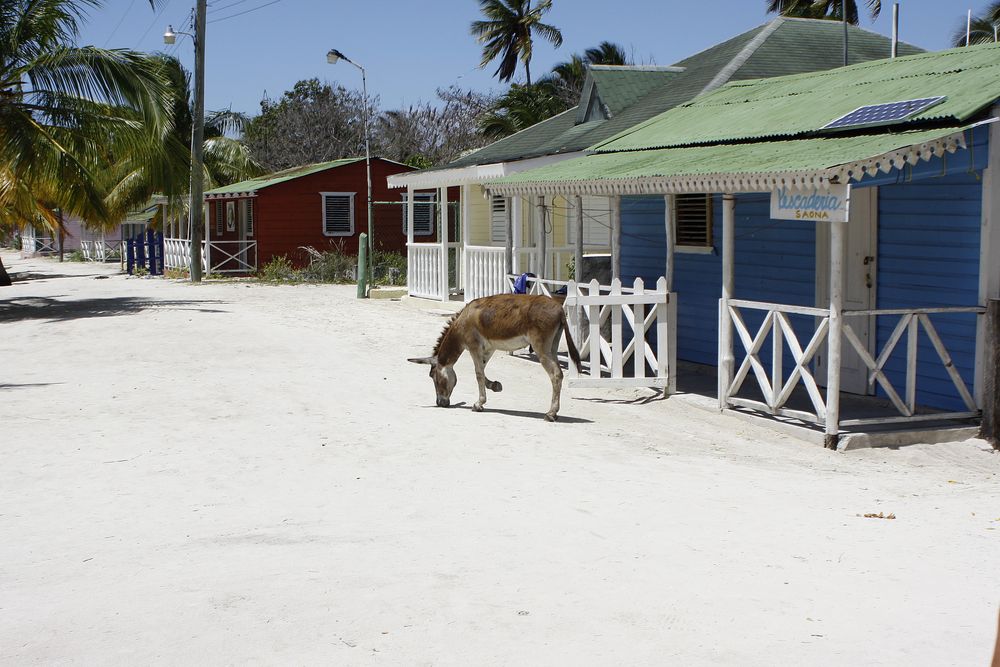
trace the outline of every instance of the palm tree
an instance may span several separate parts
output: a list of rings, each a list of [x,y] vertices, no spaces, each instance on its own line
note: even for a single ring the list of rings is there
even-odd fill
[[[983,13],[972,17],[969,35],[969,45],[992,43],[997,42],[998,29],[1000,29],[1000,0],[991,3]],[[961,25],[954,33],[952,39],[953,46],[958,47],[966,46],[966,24],[964,20]]]
[[[622,46],[608,41],[602,41],[598,46],[586,49],[584,53],[584,59],[588,64],[603,65],[617,65],[619,66],[632,64],[632,60],[626,53]]]
[[[151,158],[170,128],[171,93],[158,63],[147,55],[127,50],[106,50],[88,46],[75,47],[79,21],[88,9],[99,7],[99,0],[4,0],[0,5],[0,226],[12,228],[34,223],[56,229],[61,225],[56,210],[98,220],[109,219],[100,169],[126,154],[136,159]],[[0,262],[0,286],[11,283]]]
[[[507,93],[502,96],[479,121],[480,131],[483,136],[495,140],[502,138],[531,126],[564,111],[569,107],[561,97],[550,79],[546,78],[533,85],[512,84]]]
[[[189,203],[191,158],[190,145],[194,117],[190,97],[191,77],[176,58],[157,55],[165,76],[169,80],[174,103],[172,109],[172,131],[167,134],[152,159],[142,156],[125,156],[108,170],[112,180],[106,203],[118,218],[148,201],[155,194],[165,196],[167,203],[167,216],[172,218],[186,213]],[[206,115],[203,148],[203,176],[207,189],[246,179],[263,173],[263,168],[251,155],[249,150],[242,142],[225,135],[242,131],[248,121],[244,114],[225,110],[210,113]]]
[[[828,19],[842,21],[844,18],[842,6],[846,5],[847,22],[853,25],[858,25],[860,20],[858,0],[805,0],[766,0],[768,13],[778,13],[783,16]],[[868,11],[872,21],[879,16],[881,9],[881,0],[864,0],[868,7]]]
[[[527,86],[531,86],[530,62],[533,50],[532,36],[536,33],[558,48],[562,43],[561,31],[552,25],[541,22],[543,15],[551,9],[552,0],[538,0],[536,5],[532,8],[532,0],[479,0],[481,11],[485,19],[472,22],[470,32],[483,45],[481,69],[499,57],[500,63],[494,75],[502,82],[509,82],[516,72],[518,59],[524,64]]]
[[[555,79],[554,83],[559,90],[559,95],[566,99],[568,108],[578,103],[589,65],[631,65],[632,61],[622,46],[608,41],[603,41],[596,47],[586,49],[583,54],[573,54],[570,60],[556,64],[551,71]]]

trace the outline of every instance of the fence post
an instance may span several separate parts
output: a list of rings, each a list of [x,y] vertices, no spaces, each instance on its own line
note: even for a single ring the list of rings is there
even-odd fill
[[[125,242],[127,274],[132,275],[134,270],[135,260],[135,255],[134,240],[127,236]]]
[[[157,232],[156,237],[157,260],[158,266],[158,274],[163,275],[165,268],[165,242],[163,232]]]
[[[983,412],[981,430],[981,437],[991,443],[994,448],[1000,449],[1000,352],[998,348],[1000,344],[1000,300],[992,299],[987,302],[987,311],[985,315],[986,351],[984,362],[983,393]]]
[[[367,296],[367,262],[364,260],[368,257],[367,246],[368,237],[366,233],[362,232],[359,236],[358,256],[357,275],[358,273],[357,288],[357,298],[362,299]]]
[[[146,268],[146,252],[143,232],[139,232],[135,237],[136,251],[136,265]]]

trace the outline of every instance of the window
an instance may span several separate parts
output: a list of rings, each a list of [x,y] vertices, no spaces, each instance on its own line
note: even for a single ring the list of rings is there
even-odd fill
[[[674,217],[676,229],[676,243],[678,248],[689,247],[711,248],[713,244],[712,205],[712,196],[708,194],[679,194],[674,196]]]
[[[222,236],[223,232],[223,203],[221,200],[217,200],[215,206],[215,228],[216,236]]]
[[[351,236],[354,232],[354,201],[355,193],[321,193],[323,204],[323,233],[327,236]]]
[[[610,246],[611,211],[611,201],[609,197],[591,196],[583,196],[581,199],[583,207],[583,240],[585,246],[604,247]],[[568,200],[567,213],[567,239],[569,244],[573,245],[576,241],[576,211],[575,197]]]
[[[236,232],[236,201],[228,201],[226,204],[226,232]]]
[[[491,214],[490,239],[492,243],[506,243],[508,214],[510,200],[503,197],[495,196],[491,198]]]
[[[414,236],[427,236],[433,234],[434,230],[434,220],[436,216],[436,195],[433,193],[414,193]],[[403,233],[407,235],[407,194],[402,196],[403,205],[402,207]]]
[[[245,199],[241,201],[241,210],[240,215],[242,223],[246,236],[254,236],[254,219],[253,215],[254,209],[254,199]]]

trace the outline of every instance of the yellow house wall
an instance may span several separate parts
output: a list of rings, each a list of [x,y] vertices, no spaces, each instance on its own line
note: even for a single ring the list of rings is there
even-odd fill
[[[469,235],[468,244],[478,246],[489,245],[490,235],[490,210],[489,201],[485,198],[483,187],[473,184],[468,186],[469,204],[468,208],[470,217],[469,224]]]

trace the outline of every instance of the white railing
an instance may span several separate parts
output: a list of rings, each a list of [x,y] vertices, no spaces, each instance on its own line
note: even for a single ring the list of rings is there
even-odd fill
[[[27,256],[38,253],[57,253],[56,240],[50,237],[22,236],[22,254]]]
[[[447,285],[447,275],[442,276],[442,254],[443,250],[441,244],[421,243],[407,244],[408,253],[407,276],[408,292],[410,296],[433,299],[442,299]]]
[[[81,240],[81,250],[84,256],[87,261],[103,262],[113,260],[121,260],[123,255],[122,250],[122,242],[119,240],[110,240],[103,239],[99,240]]]
[[[839,420],[838,427],[902,422],[970,418],[980,414],[970,391],[954,366],[951,357],[931,321],[931,315],[945,313],[979,314],[985,311],[981,307],[843,311],[843,337],[857,353],[867,368],[869,388],[880,385],[900,416],[879,417]],[[746,355],[728,387],[723,388],[723,405],[743,407],[823,425],[827,417],[827,402],[813,374],[811,364],[820,350],[829,346],[830,310],[732,299],[728,301],[729,315]],[[922,326],[967,410],[958,412],[917,412],[916,398],[918,377],[917,370],[918,333]],[[880,353],[874,358],[850,325],[851,318],[900,317],[899,321]],[[905,399],[900,395],[883,370],[905,332],[907,336],[905,387]],[[810,340],[803,347],[789,319],[792,314],[813,317],[816,324]],[[787,408],[786,404],[799,383],[805,388],[813,408],[812,412]],[[764,401],[737,397],[751,369]],[[752,334],[742,317],[742,310],[764,311],[764,320]],[[759,356],[767,343],[770,337],[771,367],[767,368]],[[786,380],[783,363],[786,347],[795,364]],[[720,309],[728,306],[720,300]]]
[[[476,246],[467,246],[464,250],[463,273],[464,279],[465,301],[469,302],[475,299],[502,293],[508,291],[505,279],[506,248],[502,247]]]
[[[202,241],[202,251],[201,255],[202,271],[206,274],[253,274],[257,272],[257,241]],[[173,238],[164,238],[164,268],[183,270],[188,271],[190,267],[191,241],[187,239]]]
[[[567,264],[575,257],[575,248],[571,246],[546,248],[546,263],[544,275],[563,280],[569,279]],[[513,257],[516,269],[520,273],[533,273],[537,275],[543,273],[539,264],[539,253],[536,247],[523,247],[513,249]]]
[[[570,387],[661,387],[668,395],[676,390],[676,294],[667,292],[665,278],[660,277],[654,291],[647,291],[641,278],[636,278],[632,288],[623,288],[620,280],[614,279],[610,287],[599,285],[596,280],[586,285],[568,281],[564,307],[568,310],[571,329],[577,333],[577,345],[583,361],[589,365],[588,374],[579,377],[574,366],[570,364],[569,381]],[[655,332],[655,351],[651,344],[649,333],[652,328]],[[626,322],[630,331],[625,330]]]

